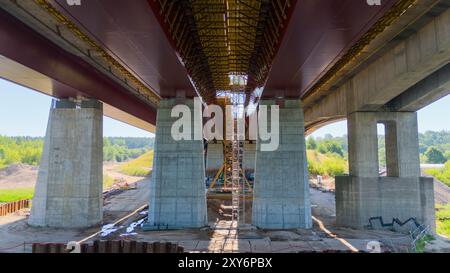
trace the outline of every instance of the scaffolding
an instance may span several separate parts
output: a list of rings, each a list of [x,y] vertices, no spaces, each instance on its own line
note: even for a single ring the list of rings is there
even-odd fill
[[[291,0],[273,0],[269,1],[255,0],[182,0],[177,1],[165,0],[156,0],[150,2],[163,24],[165,30],[182,59],[195,85],[198,92],[206,102],[213,102],[217,92],[223,90],[230,90],[233,84],[230,80],[230,76],[241,76],[247,78],[242,89],[248,96],[255,89],[262,86],[266,80],[269,69],[278,47],[288,19],[288,15],[293,6]]]

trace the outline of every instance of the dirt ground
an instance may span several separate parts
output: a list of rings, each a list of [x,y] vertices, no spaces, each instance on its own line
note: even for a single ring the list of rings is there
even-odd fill
[[[34,187],[37,180],[38,172],[38,167],[22,164],[15,164],[0,170],[0,189],[28,188]],[[129,183],[134,183],[143,179],[140,177],[128,176],[117,171],[121,163],[107,162],[103,163],[103,173],[111,178],[119,180],[123,180]]]
[[[313,220],[313,228],[309,230],[302,229],[273,231],[257,229],[248,224],[251,220],[251,201],[246,202],[246,214],[247,224],[241,223],[237,224],[231,221],[231,212],[230,201],[208,200],[209,225],[205,228],[192,230],[177,230],[144,232],[141,227],[147,216],[147,210],[143,209],[113,226],[111,224],[148,203],[150,188],[150,178],[138,180],[136,189],[123,191],[107,197],[104,203],[104,220],[102,226],[80,230],[76,229],[70,230],[35,228],[27,225],[28,212],[24,211],[0,218],[0,252],[31,252],[31,242],[53,242],[66,243],[70,241],[78,241],[100,231],[92,240],[99,239],[149,241],[170,241],[184,246],[187,251],[194,252],[320,252],[352,251],[354,250],[367,251],[367,243],[375,241],[380,242],[382,251],[397,252],[408,252],[411,245],[411,238],[406,234],[389,231],[357,230],[335,227],[335,202],[334,193],[326,189],[311,188],[311,197]],[[433,243],[427,246],[427,251],[434,252],[450,252],[450,242],[444,238],[438,237]],[[105,165],[105,170],[113,177],[120,174],[114,173],[114,165]]]
[[[178,243],[184,246],[187,251],[198,252],[311,252],[334,251],[350,251],[354,248],[363,251],[367,251],[367,244],[372,241],[380,241],[383,251],[406,251],[410,245],[410,239],[408,235],[387,231],[361,231],[334,227],[335,214],[333,193],[311,189],[312,211],[315,219],[313,229],[307,231],[303,229],[271,231],[258,229],[241,223],[237,226],[230,221],[229,210],[228,206],[217,201],[209,202],[210,220],[209,226],[199,230],[179,230],[144,232],[140,226],[146,217],[146,210],[140,211],[131,217],[108,229],[105,226],[126,215],[148,202],[149,184],[149,178],[138,182],[138,189],[126,191],[105,199],[103,231],[104,235],[100,234],[92,239],[117,239],[147,241],[169,241]],[[103,229],[100,227],[82,230],[67,230],[34,228],[27,225],[27,213],[22,212],[18,214],[0,218],[0,252],[31,252],[31,242],[62,242],[77,241]],[[450,251],[449,243],[439,241],[434,247],[434,251],[440,252],[446,250]],[[210,211],[217,211],[213,215]]]
[[[34,187],[37,179],[38,170],[38,166],[33,166],[22,164],[16,164],[7,167],[1,170],[0,171],[0,189],[28,188]]]

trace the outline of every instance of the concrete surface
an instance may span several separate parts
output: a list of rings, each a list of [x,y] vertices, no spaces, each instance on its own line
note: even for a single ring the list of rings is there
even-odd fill
[[[248,141],[247,140],[244,144],[243,164],[243,167],[246,172],[254,172],[256,163],[255,161],[256,157],[256,144],[255,142],[251,143]]]
[[[183,140],[176,141],[171,134],[172,125],[179,119],[171,117],[171,113],[172,107],[178,104],[175,99],[166,99],[161,101],[158,111],[157,120],[152,178],[149,202],[150,209],[148,222],[146,224],[146,229],[189,228],[206,226],[207,220],[206,194],[205,183],[205,169],[203,140]],[[194,139],[194,135],[197,133],[202,137],[202,126],[195,128],[194,123],[196,119],[201,121],[201,112],[195,112],[193,100],[186,100],[186,104],[189,108],[191,113],[190,117],[192,125],[191,134],[191,139]],[[200,131],[195,133],[195,129]]]
[[[384,228],[383,224],[391,224],[395,218],[403,223],[413,218],[420,224],[430,225],[431,229],[435,229],[434,196],[434,187],[432,179],[420,177],[420,168],[417,117],[417,113],[405,112],[355,112],[349,115],[348,123],[349,137],[349,164],[350,176],[344,176],[336,177],[336,195],[337,225],[355,228],[363,228],[369,225],[369,220],[375,217],[381,217],[376,226],[371,225],[372,228]],[[378,154],[378,141],[377,126],[378,122],[385,125],[387,177],[379,177]],[[403,230],[403,224],[396,227]],[[404,228],[409,230],[409,226]]]
[[[103,118],[102,105],[95,101],[84,102],[78,110],[73,103],[65,100],[56,103],[56,108],[51,110],[44,145],[44,149],[40,166],[29,224],[34,226],[64,228],[77,228],[93,226],[102,221],[102,191],[103,133]]]
[[[400,222],[405,223],[411,218],[415,218],[419,224],[426,224],[435,227],[434,206],[433,180],[429,178],[406,178],[378,177],[374,178],[346,176],[336,177],[336,225],[354,228],[375,228],[382,229],[381,223],[388,224],[392,224],[394,219],[398,219]],[[409,222],[404,226],[395,224],[393,228],[408,231],[414,228],[414,222]],[[381,217],[381,220],[374,220],[371,225],[370,219],[375,217]]]
[[[351,175],[362,177],[379,177],[378,156],[378,141],[377,124],[381,123],[385,125],[386,131],[386,164],[388,176],[409,177],[420,177],[420,171],[419,147],[418,136],[417,114],[412,112],[356,112],[349,115],[348,119],[349,169]]]
[[[207,150],[206,171],[208,175],[213,177],[222,166],[224,162],[223,144],[221,140],[216,143],[210,142],[208,144]]]
[[[362,66],[354,76],[336,86],[335,90],[325,97],[314,102],[313,106],[305,110],[305,124],[309,133],[332,121],[345,119],[348,114],[358,111],[374,111],[383,109],[386,105],[394,109],[406,109],[410,111],[416,111],[448,93],[448,65],[450,61],[450,9],[448,9],[434,18],[430,22],[398,41],[393,48],[379,54],[377,58],[372,58],[369,63]],[[435,72],[442,68],[441,72]]]
[[[279,148],[274,151],[261,151],[261,139],[258,140],[256,154],[256,164],[254,188],[253,214],[252,219],[254,225],[260,228],[271,229],[311,228],[312,224],[307,166],[305,140],[304,135],[303,113],[299,100],[286,100],[284,107],[280,108],[279,118],[280,134],[280,141]],[[262,101],[262,104],[275,105],[272,100]],[[270,117],[268,128],[270,128]]]

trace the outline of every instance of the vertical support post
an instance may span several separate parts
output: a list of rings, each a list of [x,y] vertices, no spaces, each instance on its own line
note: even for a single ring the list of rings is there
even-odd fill
[[[300,100],[285,100],[284,107],[280,108],[279,119],[280,144],[277,150],[273,151],[262,151],[261,148],[262,141],[259,134],[257,142],[253,208],[252,220],[254,225],[261,228],[272,229],[312,228],[312,222],[307,167],[306,150],[304,134],[304,123],[303,112]],[[270,100],[261,101],[261,105],[274,105],[275,101]],[[268,123],[269,128],[277,125]]]
[[[28,224],[35,226],[63,228],[80,228],[93,226],[102,222],[102,186],[103,176],[102,172],[103,154],[103,116],[102,105],[99,101],[91,100],[82,102],[79,109],[74,102],[67,100],[61,100],[56,103],[55,108],[51,108],[44,145],[44,149],[41,161],[33,204]]]
[[[205,165],[203,147],[203,140],[194,139],[194,135],[203,133],[201,131],[196,133],[195,130],[202,130],[202,126],[194,126],[195,119],[201,119],[201,111],[194,111],[194,100],[186,100],[186,105],[189,109],[189,117],[185,117],[190,121],[191,133],[191,140],[175,140],[172,135],[172,126],[180,118],[171,116],[172,109],[178,102],[174,99],[163,99],[158,109],[154,156],[149,205],[149,216],[148,221],[144,226],[144,230],[199,228],[207,224],[206,190],[205,185]],[[195,117],[195,112],[200,117]]]
[[[350,114],[348,118],[349,152],[349,159],[350,175],[336,177],[336,219],[337,225],[358,228],[369,227],[374,228],[384,228],[387,224],[391,229],[393,224],[399,229],[410,229],[410,222],[430,225],[434,229],[434,213],[430,214],[434,207],[434,192],[428,189],[433,188],[433,180],[420,177],[420,168],[417,119],[417,114],[410,112],[355,112]],[[377,123],[385,124],[386,131],[387,177],[379,177],[378,166],[378,146]]]

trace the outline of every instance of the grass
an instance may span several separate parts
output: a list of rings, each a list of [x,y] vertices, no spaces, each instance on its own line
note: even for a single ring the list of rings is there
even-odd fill
[[[447,161],[443,168],[435,169],[431,169],[424,171],[428,174],[432,176],[442,182],[448,186],[450,186],[450,161]]]
[[[153,150],[152,150],[148,152],[135,159],[121,165],[119,169],[120,172],[127,175],[141,177],[145,177],[149,175],[151,171],[153,160]]]
[[[34,193],[34,188],[18,188],[16,189],[0,189],[0,202],[4,203],[11,202],[15,202],[15,201],[31,199],[33,197]]]
[[[114,185],[115,181],[113,178],[105,174],[103,174],[103,187],[104,191],[106,189],[112,188],[111,187]]]
[[[312,150],[307,150],[308,168],[309,174],[314,175],[319,175],[332,177],[346,173],[348,169],[346,160],[342,158],[337,155],[333,154],[321,154],[316,151]]]
[[[450,203],[444,206],[437,206],[436,219],[436,225],[437,225],[436,229],[437,233],[445,236],[450,238]]]
[[[34,191],[35,191],[34,187],[30,187],[32,188],[27,188],[5,189],[0,189],[0,203],[6,203],[24,200],[32,199],[34,195]],[[113,178],[106,175],[104,175],[103,178],[103,188],[106,189],[111,187],[114,183],[115,182]]]
[[[419,253],[423,253],[425,251],[425,247],[427,243],[435,240],[435,237],[429,234],[426,235],[416,242],[416,252]]]

